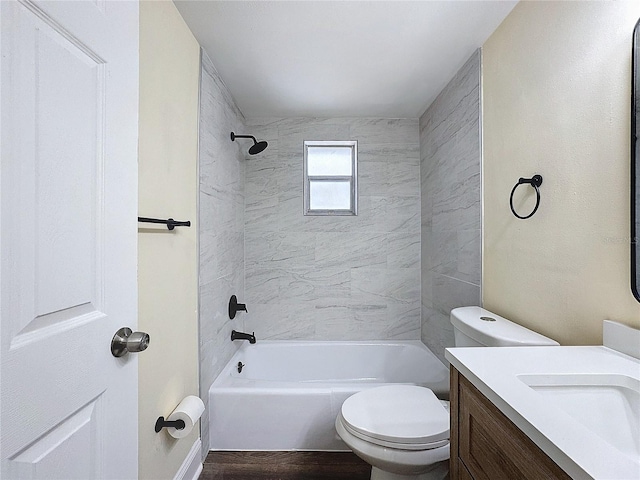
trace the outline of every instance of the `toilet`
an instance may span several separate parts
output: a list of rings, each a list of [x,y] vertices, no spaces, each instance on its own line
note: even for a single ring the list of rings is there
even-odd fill
[[[346,399],[337,417],[335,426],[340,437],[355,454],[372,465],[371,480],[442,480],[448,477],[449,441],[450,423],[448,402],[438,399],[429,388],[413,385],[398,384],[366,389]],[[480,307],[460,307],[451,311],[450,320],[454,328],[455,347],[549,346],[558,345],[555,341],[525,328]]]

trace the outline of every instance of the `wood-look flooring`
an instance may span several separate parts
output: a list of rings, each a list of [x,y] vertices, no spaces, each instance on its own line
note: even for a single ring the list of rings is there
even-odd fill
[[[212,452],[207,455],[199,480],[353,480],[369,480],[372,467],[351,452]]]

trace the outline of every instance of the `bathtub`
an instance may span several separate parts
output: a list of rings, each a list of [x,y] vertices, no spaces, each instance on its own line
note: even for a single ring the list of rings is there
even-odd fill
[[[419,341],[341,342],[291,341],[260,341],[253,345],[245,343],[230,360],[213,384],[209,392],[210,450],[292,450],[349,451],[335,431],[334,422],[344,400],[353,394],[364,389],[393,383],[416,384],[429,387],[441,398],[448,398],[449,384],[449,371],[432,352]],[[239,362],[243,365],[240,373],[237,368]]]

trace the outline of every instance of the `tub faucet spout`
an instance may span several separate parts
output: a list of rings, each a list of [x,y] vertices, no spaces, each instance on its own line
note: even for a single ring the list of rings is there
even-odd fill
[[[249,334],[232,330],[231,335],[231,340],[248,340],[250,344],[254,344],[256,343],[255,332],[251,334]]]

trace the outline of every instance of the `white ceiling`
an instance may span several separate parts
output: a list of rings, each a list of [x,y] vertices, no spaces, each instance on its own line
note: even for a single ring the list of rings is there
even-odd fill
[[[173,0],[193,34],[209,55],[245,117],[274,116],[322,116],[419,117],[476,48],[480,47],[515,5],[516,1],[217,1]]]

